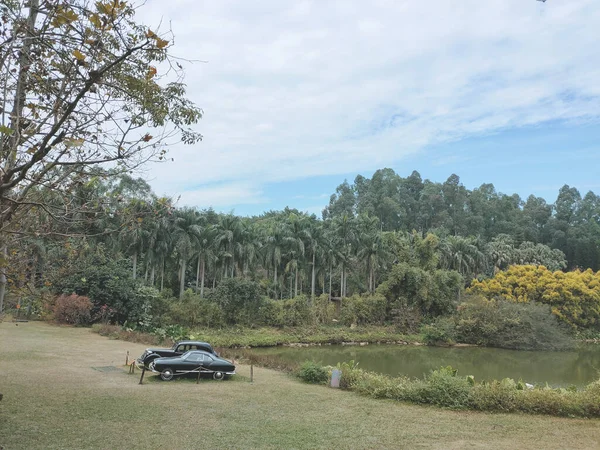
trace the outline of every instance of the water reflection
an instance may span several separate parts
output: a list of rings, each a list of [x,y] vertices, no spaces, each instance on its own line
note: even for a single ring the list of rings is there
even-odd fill
[[[586,346],[577,351],[565,352],[520,351],[486,348],[446,348],[385,345],[370,345],[365,347],[349,346],[330,346],[297,348],[283,347],[253,349],[256,353],[277,355],[287,360],[296,361],[314,360],[327,365],[334,365],[341,361],[356,360],[361,368],[394,376],[403,375],[411,377],[421,377],[430,370],[449,365],[459,370],[460,375],[474,375],[477,380],[501,379],[507,377],[523,380],[530,383],[547,383],[553,386],[584,385],[599,378],[600,360],[600,346]]]

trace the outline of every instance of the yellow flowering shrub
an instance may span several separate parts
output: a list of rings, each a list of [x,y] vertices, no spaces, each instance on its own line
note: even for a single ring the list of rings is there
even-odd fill
[[[577,270],[567,273],[560,271],[552,272],[543,266],[523,265],[515,265],[505,271],[499,272],[491,279],[480,281],[474,280],[466,292],[481,295],[489,299],[498,297],[517,302],[538,302],[550,305],[552,312],[562,321],[574,327],[600,328],[600,271],[595,273],[590,269],[583,271]]]

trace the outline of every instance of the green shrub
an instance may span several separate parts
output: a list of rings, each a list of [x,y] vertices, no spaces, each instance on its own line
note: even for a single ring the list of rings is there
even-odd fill
[[[340,318],[341,322],[348,326],[353,324],[358,325],[380,325],[384,323],[386,318],[386,314],[387,302],[385,297],[379,294],[369,295],[354,295],[343,300],[341,307],[341,313]]]
[[[471,297],[460,306],[456,319],[456,334],[459,341],[487,346],[523,350],[563,350],[573,347],[573,340],[569,334],[558,321],[547,306],[534,303],[516,303],[503,300],[487,300],[481,297]]]
[[[168,312],[164,315],[167,323],[183,325],[190,328],[203,327],[220,327],[225,324],[224,313],[220,306],[216,303],[207,299],[202,298],[189,289],[185,291],[182,300],[173,300],[169,305]]]
[[[499,381],[491,381],[493,382],[482,384],[478,384],[474,386],[470,394],[470,404],[472,408],[484,411],[512,412],[517,410],[519,400],[518,395],[520,391],[507,383],[503,383]]]
[[[336,310],[334,302],[330,301],[328,294],[322,294],[324,295],[318,296],[314,299],[313,308],[315,321],[319,324],[331,324],[336,317]]]
[[[423,404],[430,404],[453,409],[471,409],[496,412],[520,412],[571,417],[600,417],[600,380],[589,384],[584,390],[543,387],[528,388],[522,383],[507,378],[499,381],[476,383],[473,377],[459,376],[456,370],[446,367],[433,371],[423,379],[410,379],[406,377],[393,378],[383,375],[364,371],[360,369],[352,362],[337,364],[342,371],[340,387],[376,398],[384,398]]]
[[[66,273],[59,272],[50,279],[55,293],[69,295],[73,293],[87,297],[94,303],[92,313],[96,314],[99,308],[105,305],[112,308],[116,311],[116,320],[120,323],[127,322],[137,324],[147,310],[144,298],[137,295],[136,290],[139,286],[132,279],[128,261],[124,259],[106,257],[101,248],[95,253],[71,262],[70,270]]]
[[[413,396],[412,400],[419,403],[433,404],[439,406],[457,409],[464,408],[468,405],[469,394],[472,387],[468,380],[464,377],[457,376],[457,371],[449,366],[431,372],[425,379],[425,383],[419,383],[413,391]]]
[[[326,384],[329,378],[329,374],[326,368],[317,363],[313,361],[305,361],[301,366],[297,374],[299,378],[308,383],[319,384]]]
[[[253,325],[258,322],[260,318],[258,314],[263,303],[262,291],[260,285],[256,282],[240,278],[226,278],[219,283],[217,287],[207,298],[218,305],[222,310],[225,323],[230,324],[249,325]]]
[[[456,336],[455,324],[453,318],[443,317],[445,318],[439,318],[432,323],[424,326],[421,329],[422,341],[429,345],[454,344]]]

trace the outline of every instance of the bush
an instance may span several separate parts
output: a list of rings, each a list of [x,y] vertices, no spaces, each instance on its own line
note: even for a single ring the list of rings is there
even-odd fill
[[[325,294],[315,297],[313,307],[315,319],[318,324],[331,324],[336,317],[336,311],[335,304],[329,299],[329,295]]]
[[[464,283],[462,277],[458,272],[417,267],[405,262],[401,262],[393,266],[386,280],[378,286],[377,293],[386,297],[389,308],[409,307],[418,309],[422,316],[435,317],[452,312],[455,308],[459,293]]]
[[[91,321],[91,312],[93,305],[89,298],[73,294],[68,296],[63,295],[57,298],[54,307],[54,312],[55,320],[61,323],[80,325],[88,325]]]
[[[225,322],[229,324],[253,325],[259,318],[258,313],[263,303],[263,299],[260,286],[257,282],[239,278],[228,278],[221,281],[213,293],[207,298],[217,304],[223,312]]]
[[[546,304],[552,307],[552,312],[561,321],[573,327],[600,329],[600,272],[594,273],[590,268],[584,271],[576,270],[569,272],[556,271],[552,272],[543,266],[525,265],[510,266],[508,270],[499,272],[491,279],[480,281],[474,281],[468,291],[474,294],[479,294],[491,299],[498,297],[514,302],[536,302]]]
[[[406,377],[394,378],[361,370],[352,362],[337,364],[342,371],[340,387],[376,398],[384,398],[423,404],[430,404],[453,409],[471,409],[496,412],[520,412],[571,417],[600,417],[600,380],[590,384],[583,390],[543,387],[527,388],[524,383],[508,379],[497,381],[478,383],[471,377],[462,377],[450,366],[433,371],[423,379],[410,379]]]
[[[458,341],[494,347],[523,350],[563,350],[573,347],[573,340],[567,331],[560,324],[547,306],[534,303],[515,303],[503,300],[489,300],[479,297],[470,297],[466,303],[462,304],[456,317],[456,333]]]
[[[224,314],[220,306],[216,303],[207,299],[203,298],[189,290],[185,291],[182,301],[174,300],[168,305],[169,309],[165,316],[167,322],[174,324],[179,324],[190,328],[201,327],[222,327],[225,323]]]
[[[88,297],[93,303],[94,308],[93,313],[97,314],[100,308],[104,305],[114,309],[116,313],[115,319],[119,322],[137,323],[144,318],[146,311],[145,298],[137,293],[137,284],[131,277],[128,260],[123,259],[109,258],[100,252],[71,262],[72,266],[70,271],[66,273],[57,273],[52,280],[52,284],[56,293],[69,294],[73,293]]]
[[[345,325],[349,326],[353,324],[358,325],[380,325],[384,323],[386,318],[386,314],[387,302],[385,296],[378,294],[373,295],[354,295],[342,301],[340,319]]]
[[[469,395],[472,386],[466,378],[457,376],[457,371],[449,366],[431,372],[431,374],[426,377],[424,382],[415,384],[415,389],[413,389],[410,396],[412,401],[419,403],[431,404],[456,409],[464,408],[468,405]]]
[[[301,366],[297,374],[299,378],[308,383],[319,384],[326,384],[329,378],[329,374],[326,368],[317,363],[313,361],[305,361]]]
[[[445,318],[439,318],[431,324],[425,325],[421,328],[421,333],[423,341],[428,345],[435,345],[452,344],[455,342],[456,336],[455,324],[453,318],[443,317]]]

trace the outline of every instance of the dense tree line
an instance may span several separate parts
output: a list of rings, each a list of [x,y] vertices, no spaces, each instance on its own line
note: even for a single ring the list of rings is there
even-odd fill
[[[516,194],[508,195],[497,192],[492,184],[484,184],[471,191],[461,184],[458,176],[453,174],[443,183],[423,180],[417,171],[404,178],[387,168],[378,171],[369,179],[359,175],[352,184],[345,182],[338,186],[323,214],[325,220],[342,216],[355,217],[366,214],[378,218],[382,231],[433,232],[442,237],[452,236],[469,237],[488,243],[502,236],[502,240],[508,239],[518,247],[524,242],[543,244],[566,254],[567,268],[591,268],[596,271],[600,268],[600,197],[590,191],[583,196],[576,188],[566,185],[561,188],[553,205],[542,198],[531,195],[525,200]]]
[[[456,176],[442,185],[421,180],[417,173],[404,180],[387,169],[377,172],[371,180],[359,177],[356,185],[341,184],[325,211],[323,219],[289,208],[252,217],[242,217],[174,205],[171,199],[157,197],[146,182],[118,172],[95,169],[86,172],[72,188],[68,199],[49,191],[45,194],[56,207],[65,211],[63,220],[57,222],[43,209],[38,209],[21,224],[23,237],[14,241],[11,280],[15,286],[40,286],[77,269],[79,259],[101,248],[103,255],[128,265],[130,278],[161,290],[169,287],[180,299],[189,287],[202,296],[228,278],[241,278],[258,282],[266,295],[274,299],[293,298],[303,293],[310,300],[323,293],[334,299],[374,292],[378,286],[389,281],[395,271],[407,279],[414,275],[425,284],[425,275],[413,273],[416,269],[430,271],[441,270],[458,272],[465,286],[474,278],[483,279],[514,264],[544,265],[552,270],[567,268],[563,252],[540,243],[536,236],[515,231],[530,209],[513,198],[509,201],[501,193],[489,197],[481,215],[473,216],[465,205],[474,197],[481,197],[479,190],[469,191],[460,185]],[[549,216],[543,224],[530,224],[529,228],[540,228],[538,237],[560,217],[551,204],[547,209]],[[475,235],[465,223],[487,224]],[[436,196],[430,194],[438,187],[439,191],[434,207],[427,203]],[[403,203],[404,193],[414,199]],[[460,223],[465,235],[456,232]],[[456,202],[467,202],[456,209]],[[575,208],[578,215],[583,207]]]

